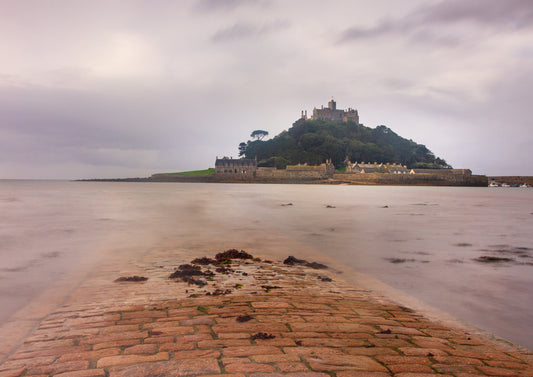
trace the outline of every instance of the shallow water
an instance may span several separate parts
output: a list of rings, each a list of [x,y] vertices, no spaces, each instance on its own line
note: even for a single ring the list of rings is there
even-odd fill
[[[286,249],[272,241],[285,239],[334,259],[343,265],[371,275],[452,315],[533,350],[533,289],[533,189],[353,186],[211,184],[0,181],[0,324],[37,296],[61,275],[75,268],[93,268],[118,249],[149,249],[163,240],[196,251],[202,256],[221,250],[206,250],[206,245],[219,244],[221,249],[226,247],[266,249],[267,253],[287,253]],[[480,257],[506,258],[495,262],[479,261]],[[306,258],[294,249],[295,256]]]

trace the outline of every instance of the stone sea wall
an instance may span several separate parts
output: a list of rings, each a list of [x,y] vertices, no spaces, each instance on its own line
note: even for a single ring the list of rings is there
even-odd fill
[[[332,178],[343,183],[366,185],[420,185],[443,186],[476,186],[483,187],[488,185],[488,179],[486,176],[472,175],[471,176],[455,174],[398,174],[376,173],[361,174],[343,173],[335,173]]]
[[[410,185],[433,186],[472,186],[485,187],[489,184],[487,176],[451,174],[403,174],[369,173],[364,174],[352,173],[342,173],[326,174],[326,170],[314,169],[290,170],[259,167],[254,175],[250,174],[238,174],[226,173],[206,175],[193,175],[155,174],[148,180],[154,182],[193,182],[216,183],[295,183],[318,184],[343,184],[366,185]]]

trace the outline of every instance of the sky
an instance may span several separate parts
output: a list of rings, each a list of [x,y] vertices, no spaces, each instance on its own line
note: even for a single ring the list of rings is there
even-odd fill
[[[304,109],[310,113],[334,98],[338,108],[356,108],[365,127],[387,126],[401,136],[424,145],[455,168],[470,168],[477,175],[533,175],[533,130],[530,110],[533,104],[533,0],[360,0],[198,0],[194,1],[152,0],[0,0],[0,179],[65,179],[130,177],[146,177],[156,173],[213,168],[216,156],[238,157],[238,143],[249,140],[251,132],[260,128],[273,136],[291,127]]]

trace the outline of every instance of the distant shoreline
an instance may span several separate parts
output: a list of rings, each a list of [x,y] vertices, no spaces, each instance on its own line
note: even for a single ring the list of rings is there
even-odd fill
[[[533,187],[533,176],[488,176],[473,175],[471,181],[457,183],[446,181],[431,177],[412,176],[404,177],[400,180],[394,176],[395,180],[391,180],[382,174],[350,175],[350,176],[339,174],[333,178],[325,179],[310,178],[306,179],[252,178],[236,176],[223,176],[214,174],[200,175],[181,175],[169,173],[162,173],[160,174],[155,174],[150,177],[89,179],[81,179],[76,181],[91,182],[173,182],[196,183],[232,183],[273,184],[309,184],[332,185],[379,185],[388,186],[392,185],[399,186],[442,186],[473,187],[487,187],[489,181],[495,180],[499,182],[504,182],[512,184],[519,183],[517,184],[527,183]]]

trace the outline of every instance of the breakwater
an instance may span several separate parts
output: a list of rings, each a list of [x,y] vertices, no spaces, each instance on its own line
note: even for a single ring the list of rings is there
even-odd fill
[[[340,173],[335,173],[330,177],[313,172],[308,174],[273,169],[264,171],[258,170],[257,175],[235,174],[185,175],[165,174],[154,174],[145,181],[158,182],[187,182],[210,183],[264,183],[287,184],[340,184],[363,185],[405,185],[428,186],[462,186],[485,187],[489,184],[486,176],[477,175],[465,176],[461,175],[415,174],[416,175],[404,174],[370,173],[366,174]]]

